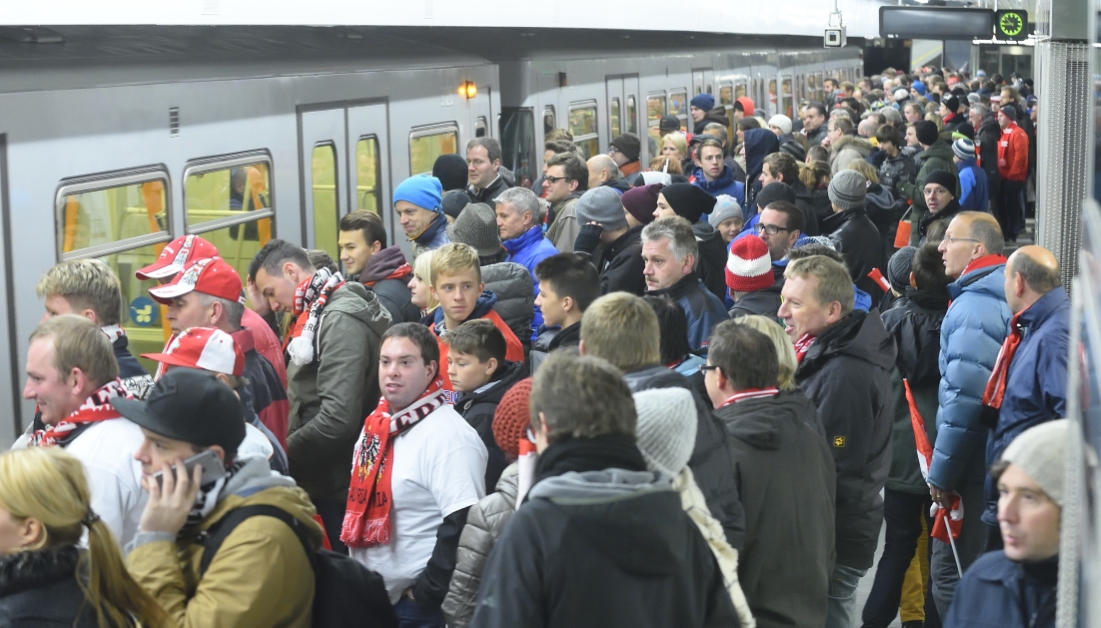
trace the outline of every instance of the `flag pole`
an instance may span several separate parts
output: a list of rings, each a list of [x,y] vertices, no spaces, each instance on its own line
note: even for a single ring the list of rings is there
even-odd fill
[[[959,576],[962,580],[962,569],[958,553],[952,532],[948,513],[945,511],[943,515],[946,526],[947,535],[949,538],[951,548]]]

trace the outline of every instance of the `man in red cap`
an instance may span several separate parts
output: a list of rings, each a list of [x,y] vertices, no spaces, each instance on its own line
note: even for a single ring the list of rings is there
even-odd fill
[[[168,307],[167,319],[173,331],[177,335],[192,327],[213,327],[231,335],[245,356],[244,374],[249,382],[245,387],[249,403],[262,422],[276,437],[280,445],[285,446],[288,423],[289,403],[288,396],[272,364],[256,351],[254,338],[248,329],[242,327],[243,316],[246,311],[242,294],[242,282],[236,270],[221,258],[213,257],[192,262],[168,284],[149,289],[152,298]],[[163,367],[158,369],[157,378],[163,373]],[[175,338],[170,340],[167,346],[173,346]]]
[[[271,469],[285,475],[290,474],[285,450],[275,435],[261,422],[253,408],[246,373],[247,358],[241,347],[230,334],[212,327],[192,327],[175,336],[162,353],[141,354],[146,358],[161,363],[165,372],[173,368],[180,367],[203,370],[214,374],[215,378],[234,390],[241,400],[245,415],[246,431],[244,440],[238,449],[238,455],[259,454],[268,459]]]
[[[134,272],[138,280],[155,280],[163,284],[169,282],[189,264],[196,260],[220,256],[218,250],[212,243],[197,235],[187,235],[176,239],[166,245],[155,262]],[[265,320],[256,311],[246,308],[242,317],[242,324],[252,335],[256,351],[266,359],[274,368],[284,389],[287,384],[286,369],[280,341]],[[263,299],[252,299],[253,307],[265,308],[262,312],[266,312],[266,303]]]

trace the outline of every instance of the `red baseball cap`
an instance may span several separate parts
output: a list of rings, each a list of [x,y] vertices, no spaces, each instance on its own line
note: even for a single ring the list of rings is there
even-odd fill
[[[241,303],[245,302],[242,292],[243,284],[237,271],[220,257],[200,259],[190,264],[183,272],[178,274],[170,283],[149,289],[150,295],[160,303],[170,304],[173,299],[193,291]]]
[[[163,353],[141,354],[146,358],[169,365],[201,369],[218,373],[229,374],[240,377],[244,372],[245,355],[229,333],[213,328],[196,327],[187,329],[172,340]]]
[[[135,272],[136,277],[140,280],[161,279],[180,273],[191,261],[206,258],[217,257],[219,253],[213,244],[197,235],[187,235],[174,240],[167,245],[154,263]]]

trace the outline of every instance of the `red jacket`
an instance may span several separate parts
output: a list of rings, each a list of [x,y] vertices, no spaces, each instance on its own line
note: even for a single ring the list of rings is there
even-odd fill
[[[1025,131],[1012,121],[1003,131],[998,144],[998,168],[1001,178],[1021,182],[1026,181],[1028,169],[1029,139]]]

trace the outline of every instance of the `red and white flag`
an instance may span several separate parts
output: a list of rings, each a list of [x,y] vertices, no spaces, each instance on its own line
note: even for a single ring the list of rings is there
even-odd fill
[[[951,539],[958,538],[962,528],[964,512],[961,496],[953,491],[948,509],[934,503],[929,512],[935,521],[929,536],[940,540],[945,543],[951,543]],[[925,422],[918,409],[908,380],[903,380],[912,423],[919,465],[924,479],[928,482],[928,476],[933,454],[933,448],[928,439],[925,427]]]

